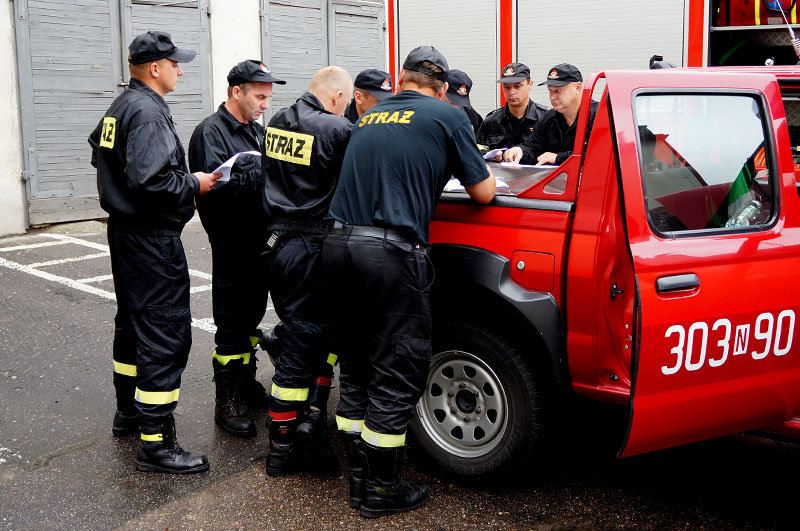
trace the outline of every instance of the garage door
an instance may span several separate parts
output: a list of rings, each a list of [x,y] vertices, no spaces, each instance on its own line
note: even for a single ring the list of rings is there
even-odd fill
[[[648,69],[648,59],[654,54],[662,55],[671,63],[681,66],[683,60],[684,0],[666,0],[655,2],[648,0],[629,0],[625,2],[598,2],[594,0],[574,0],[570,2],[559,0],[538,0],[534,2],[518,2],[518,60],[531,67],[534,80],[537,84],[545,79],[548,71],[553,65],[566,62],[576,65],[586,78],[591,71],[613,69]],[[532,93],[535,101],[549,106],[546,88],[537,86]]]
[[[409,52],[418,45],[432,45],[444,54],[451,68],[465,71],[474,82],[470,98],[472,105],[482,116],[499,106],[496,80],[501,65],[497,65],[497,0],[473,0],[466,2],[455,0],[397,0],[398,18],[402,22],[399,26],[398,39],[400,67]]]
[[[204,115],[210,113],[210,103],[201,97],[201,79],[210,87],[207,63],[208,32],[202,27],[205,0],[192,2],[129,0],[77,0],[66,2],[51,0],[15,0],[15,14],[25,175],[27,182],[29,224],[33,225],[104,217],[97,198],[96,174],[90,163],[90,151],[86,138],[127,81],[127,46],[134,34],[149,29],[168,29],[178,43],[204,52],[205,61],[198,60],[189,67],[178,92],[168,98],[183,138],[188,140],[192,128]]]
[[[310,79],[316,71],[330,64],[335,64],[346,69],[354,76],[363,69],[374,68],[385,70],[385,16],[382,2],[366,0],[341,0],[329,2],[325,0],[262,0],[262,54],[265,61],[276,76],[287,81],[286,85],[276,87],[271,100],[270,113],[292,104],[307,90]]]

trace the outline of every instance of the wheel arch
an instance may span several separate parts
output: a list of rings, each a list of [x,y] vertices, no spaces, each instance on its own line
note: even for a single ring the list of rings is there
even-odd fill
[[[501,330],[510,330],[512,338],[525,348],[533,362],[545,362],[556,383],[563,384],[569,382],[566,360],[562,353],[561,316],[555,298],[549,293],[527,291],[510,279],[510,261],[504,257],[483,249],[461,245],[437,244],[430,247],[429,256],[434,266],[435,278],[432,290],[432,305],[435,325],[438,316],[455,313],[462,314],[474,322],[488,319]],[[535,354],[529,347],[531,340],[547,354],[541,359],[536,359]]]

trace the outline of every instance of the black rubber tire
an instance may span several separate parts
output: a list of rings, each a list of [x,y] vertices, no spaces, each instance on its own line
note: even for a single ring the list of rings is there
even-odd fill
[[[545,397],[552,379],[533,356],[526,358],[517,344],[494,330],[465,323],[437,323],[434,329],[432,362],[426,386],[411,422],[410,433],[414,451],[421,454],[443,471],[467,479],[485,478],[508,472],[523,472],[539,457],[546,457],[547,437]],[[491,422],[490,410],[495,407],[495,422]],[[475,397],[475,405],[469,395],[470,391]],[[470,422],[460,422],[470,415]],[[541,353],[529,352],[530,356]]]

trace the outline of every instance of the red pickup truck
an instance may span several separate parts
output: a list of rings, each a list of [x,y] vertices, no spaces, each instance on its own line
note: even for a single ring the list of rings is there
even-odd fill
[[[800,435],[800,322],[800,201],[795,177],[800,119],[800,67],[675,70],[595,72],[585,84],[573,155],[556,169],[496,165],[496,173],[509,184],[486,208],[473,204],[464,193],[443,193],[432,226],[430,255],[436,274],[432,295],[434,318],[434,353],[426,387],[410,430],[419,447],[441,467],[463,476],[478,476],[499,472],[534,459],[548,433],[548,414],[565,390],[627,407],[629,419],[618,456],[622,457],[767,426],[786,435]],[[600,103],[590,135],[585,129],[591,97]]]

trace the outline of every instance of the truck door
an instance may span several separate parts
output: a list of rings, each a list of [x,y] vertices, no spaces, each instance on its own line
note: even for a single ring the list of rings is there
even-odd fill
[[[613,118],[627,237],[633,261],[636,289],[629,433],[620,453],[621,457],[780,423],[790,419],[800,409],[799,264],[798,195],[793,192],[794,180],[790,146],[778,84],[771,75],[670,71],[606,73]]]

